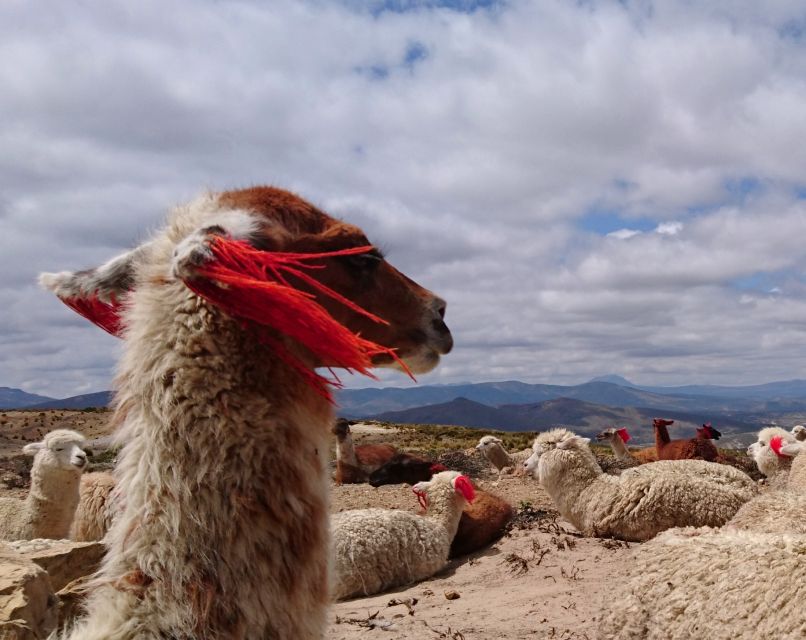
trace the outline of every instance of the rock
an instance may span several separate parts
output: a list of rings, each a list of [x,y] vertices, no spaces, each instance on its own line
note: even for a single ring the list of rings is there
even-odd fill
[[[58,620],[59,601],[54,592],[46,571],[29,559],[22,557],[3,544],[0,548],[0,639],[5,640],[38,640],[46,638],[55,628]]]
[[[10,542],[9,546],[23,557],[34,562],[48,573],[53,590],[59,591],[71,582],[94,573],[98,569],[105,550],[104,545],[99,542],[75,542],[68,540],[35,539],[33,540]]]
[[[448,590],[450,591],[445,591],[444,594],[445,598],[449,600],[455,600],[460,598],[461,597],[459,593],[457,591],[453,590]]]

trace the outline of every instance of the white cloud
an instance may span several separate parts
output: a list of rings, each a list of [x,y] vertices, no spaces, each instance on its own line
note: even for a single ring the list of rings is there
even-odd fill
[[[800,3],[622,3],[509,2],[464,13],[416,1],[405,11],[382,11],[382,4],[304,2],[226,3],[91,2],[38,9],[19,0],[0,5],[0,119],[0,201],[4,352],[1,384],[56,396],[106,388],[117,352],[113,341],[31,286],[38,270],[87,267],[146,237],[169,206],[204,190],[268,182],[296,190],[334,213],[362,225],[400,267],[447,298],[457,349],[428,380],[443,381],[500,378],[571,382],[614,370],[643,382],[750,382],[806,376],[806,337],[793,318],[802,318],[806,291],[796,276],[806,268],[800,241],[806,221],[805,204],[794,195],[806,176],[806,80],[806,43],[790,34],[803,16]],[[579,232],[578,223],[596,206],[617,213],[624,225],[600,236]],[[766,290],[744,291],[734,281],[760,273],[776,275]]]

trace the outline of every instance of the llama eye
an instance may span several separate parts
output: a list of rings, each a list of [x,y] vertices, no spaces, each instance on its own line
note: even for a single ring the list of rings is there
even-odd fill
[[[374,271],[384,259],[379,253],[372,252],[368,253],[345,257],[345,261],[348,266],[354,270],[367,272]]]

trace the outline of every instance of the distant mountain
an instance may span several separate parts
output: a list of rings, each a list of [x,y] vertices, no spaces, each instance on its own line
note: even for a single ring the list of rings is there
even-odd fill
[[[103,391],[94,393],[75,396],[56,400],[52,399],[48,401],[24,407],[30,409],[82,409],[90,407],[105,407],[109,405],[112,399],[112,391]]]
[[[634,384],[628,380],[620,376],[611,374],[609,375],[599,376],[592,379],[588,382],[605,382],[627,387],[639,388],[639,386]]]
[[[0,409],[15,409],[25,407],[37,403],[53,400],[53,398],[25,392],[19,389],[6,387],[0,387]]]
[[[497,429],[508,431],[543,430],[559,426],[569,427],[578,433],[590,437],[609,426],[627,427],[636,443],[651,443],[654,439],[651,419],[658,416],[656,409],[643,407],[616,407],[592,403],[570,398],[557,398],[537,403],[506,405],[490,407],[465,398],[458,398],[449,402],[383,413],[372,417],[380,420],[402,424],[449,424],[462,426]],[[676,420],[669,430],[672,438],[694,437],[696,427],[709,420],[717,424],[724,438],[757,430],[758,423],[741,417],[725,414],[704,414],[679,411],[667,411],[662,416]]]
[[[460,397],[492,407],[510,404],[530,404],[561,397],[610,406],[654,408],[659,411],[672,411],[718,413],[739,411],[757,413],[806,411],[806,381],[793,381],[748,387],[701,387],[695,386],[672,388],[636,386],[624,379],[616,376],[605,376],[609,380],[620,379],[627,385],[597,380],[574,386],[531,384],[513,381],[450,385],[426,385],[422,387],[345,390],[338,392],[337,399],[341,414],[347,417],[366,417],[386,412],[449,402]],[[712,389],[712,395],[703,392]]]

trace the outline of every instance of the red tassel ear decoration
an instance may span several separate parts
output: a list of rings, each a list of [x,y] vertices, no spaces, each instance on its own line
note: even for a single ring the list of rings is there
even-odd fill
[[[631,438],[626,428],[621,428],[616,431],[616,432],[624,443],[626,444]]]
[[[430,471],[433,474],[449,470],[445,466],[439,463],[431,464]]]
[[[185,280],[185,284],[194,292],[230,315],[254,326],[269,328],[298,342],[330,367],[339,367],[374,378],[370,370],[372,356],[383,354],[393,358],[409,376],[413,376],[394,350],[361,338],[335,320],[316,300],[314,295],[295,288],[287,281],[287,275],[297,278],[319,293],[380,324],[389,324],[316,280],[305,271],[326,268],[321,264],[310,263],[323,258],[362,254],[372,250],[371,246],[314,254],[284,253],[260,251],[244,242],[216,236],[210,244],[215,259],[199,268],[197,277]],[[258,338],[275,349],[279,358],[297,370],[321,395],[332,401],[329,386],[342,387],[339,378],[329,379],[315,373],[287,349],[281,342],[265,331],[258,331]]]
[[[455,490],[461,494],[465,498],[468,503],[472,503],[475,498],[475,490],[470,480],[465,475],[459,475],[453,482]]]
[[[782,458],[791,458],[786,454],[781,452],[781,448],[784,444],[782,436],[774,436],[769,443],[770,448],[774,451],[777,457]]]
[[[114,336],[120,337],[122,329],[120,314],[121,308],[121,304],[113,297],[110,303],[106,303],[101,300],[94,294],[87,297],[78,297],[60,298],[64,303],[79,314]]]

